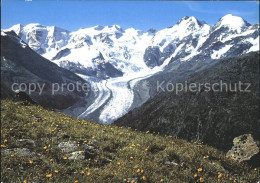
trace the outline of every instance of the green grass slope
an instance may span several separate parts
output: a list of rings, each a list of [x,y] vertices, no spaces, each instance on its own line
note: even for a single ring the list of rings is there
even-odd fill
[[[46,110],[39,106],[33,105],[25,106],[15,102],[7,100],[1,100],[1,109],[1,167],[2,181],[5,183],[11,183],[22,182],[26,183],[33,182],[82,183],[91,183],[148,182],[152,183],[161,182],[183,183],[188,182],[207,182],[211,183],[218,182],[257,182],[259,176],[258,170],[251,167],[246,164],[241,164],[229,159],[221,152],[212,147],[192,142],[188,142],[180,139],[174,139],[170,136],[162,136],[148,132],[140,132],[126,128],[119,127],[112,125],[101,125],[89,122],[84,120],[72,118],[60,113]],[[93,146],[99,151],[99,155],[82,160],[71,160],[58,149],[58,143],[69,141],[76,141],[80,150],[84,150],[86,144]],[[16,154],[8,154],[2,153],[8,149],[19,148],[27,148],[36,155],[29,157]],[[35,141],[35,146],[31,145],[20,147],[18,141],[20,139],[29,139]],[[177,163],[176,165],[165,165],[167,161],[173,161]],[[68,138],[59,138],[63,136]]]

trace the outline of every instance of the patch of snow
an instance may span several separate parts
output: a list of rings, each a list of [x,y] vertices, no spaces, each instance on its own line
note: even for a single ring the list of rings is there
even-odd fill
[[[20,38],[19,42],[22,47],[22,48],[26,48],[27,46],[26,42],[25,44]]]
[[[256,39],[250,38],[245,41],[248,42],[252,44],[252,45],[248,51],[245,53],[248,53],[254,51],[259,51],[260,50],[259,45],[259,43],[260,39],[259,41],[259,35]]]
[[[213,59],[217,59],[221,58],[221,56],[227,52],[232,46],[233,45],[227,45],[222,48],[218,50],[214,50],[212,54],[211,55],[212,60]]]
[[[241,33],[236,34],[232,34],[228,36],[223,39],[220,39],[221,42],[225,43],[226,41],[230,41],[235,38],[238,37],[242,36],[246,36],[254,33],[256,30],[249,30],[251,29],[247,30]]]
[[[3,31],[1,31],[1,36],[7,36],[7,34]]]

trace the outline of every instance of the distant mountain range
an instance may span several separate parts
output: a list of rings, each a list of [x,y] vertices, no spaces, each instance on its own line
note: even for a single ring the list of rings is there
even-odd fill
[[[128,112],[130,110],[140,106],[145,102],[158,94],[156,87],[157,82],[168,81],[175,83],[189,78],[195,73],[212,66],[221,59],[237,57],[250,52],[259,50],[259,25],[251,25],[246,21],[241,18],[229,14],[219,19],[215,25],[211,26],[202,21],[197,20],[195,17],[184,17],[173,26],[157,31],[151,29],[145,32],[131,28],[124,30],[119,25],[107,26],[98,26],[80,29],[78,31],[72,32],[53,26],[44,26],[39,24],[15,25],[9,29],[1,31],[1,37],[8,32],[13,31],[21,38],[20,46],[28,45],[32,50],[54,63],[77,74],[91,84],[92,93],[83,100],[80,100],[68,108],[63,111],[71,115],[88,119],[93,119],[101,123],[111,123]]]
[[[79,29],[78,31],[72,32],[53,26],[44,26],[39,24],[15,25],[8,30],[12,30],[32,49],[44,57],[61,66],[83,74],[101,77],[111,76],[108,74],[99,73],[105,62],[120,72],[127,74],[148,68],[152,68],[175,61],[187,61],[191,60],[195,57],[202,56],[213,60],[232,56],[258,50],[258,25],[251,25],[240,17],[233,16],[229,14],[221,18],[215,25],[211,26],[202,21],[197,20],[195,17],[184,17],[173,26],[159,31],[151,30],[145,32],[131,28],[125,30],[117,25],[103,27],[99,26],[88,28]],[[118,73],[114,77],[122,75]]]

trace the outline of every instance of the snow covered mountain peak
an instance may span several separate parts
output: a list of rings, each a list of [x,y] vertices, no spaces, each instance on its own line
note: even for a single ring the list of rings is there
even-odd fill
[[[177,25],[181,26],[185,26],[192,27],[192,26],[196,28],[203,26],[203,25],[207,23],[204,23],[206,22],[200,21],[193,16],[186,16],[182,18],[182,19],[177,22]]]
[[[161,52],[166,53],[167,51],[168,57],[170,52],[171,55],[176,50],[178,51],[183,45],[179,43],[183,42],[187,42],[187,40],[185,39],[203,37],[209,33],[210,27],[210,26],[197,20],[194,16],[190,17],[186,16],[180,20],[177,24],[171,27],[162,30],[157,32],[154,37],[152,46],[159,46]]]
[[[105,27],[98,25],[95,26],[87,28],[80,28],[80,29],[76,31],[71,33],[71,36],[74,37],[91,37],[96,36],[100,34],[112,35],[122,33],[125,31],[118,25],[106,26]]]
[[[235,32],[240,33],[243,29],[248,27],[249,26],[251,25],[246,21],[242,19],[243,18],[236,16],[231,15],[233,14],[228,14],[224,16],[223,16],[218,22],[215,27],[217,28],[215,29],[219,29],[223,27],[225,28],[229,28],[227,29],[231,31],[237,31]]]
[[[22,30],[24,26],[21,24],[18,24],[14,25],[10,28],[5,31],[14,31],[18,36],[21,30]]]
[[[257,47],[258,28],[249,24],[241,18],[228,14],[220,19],[215,26],[211,26],[202,21],[198,20],[193,16],[185,16],[176,24],[172,26],[158,31],[150,29],[146,32],[132,28],[124,29],[118,25],[104,26],[98,25],[87,28],[82,28],[76,31],[72,32],[53,26],[43,26],[37,23],[25,25],[15,25],[9,29],[14,31],[26,43],[39,54],[61,66],[62,62],[69,70],[76,64],[77,68],[85,71],[80,73],[96,73],[99,65],[95,62],[101,53],[103,57],[102,62],[110,64],[116,69],[125,75],[139,71],[148,70],[158,66],[160,67],[176,60],[183,61],[192,60],[194,57],[204,53],[214,59],[218,59],[223,57],[227,54],[238,46],[237,43],[242,44],[248,44],[244,51],[248,51],[252,46]]]
[[[179,24],[188,20],[189,21],[197,21],[197,19],[193,16],[185,16],[179,20],[177,24]]]
[[[36,27],[46,27],[44,26],[39,23],[29,23],[31,24],[27,24],[26,27],[28,28],[32,28],[32,29]]]
[[[38,23],[32,23],[25,26],[22,26],[23,29],[27,31],[34,31],[41,30],[39,31],[43,30],[47,30],[47,31],[51,30],[55,31],[53,30],[61,32],[65,32],[69,33],[69,31],[59,27],[55,26],[45,26]]]
[[[51,51],[59,49],[65,45],[68,39],[69,35],[70,32],[64,29],[54,26],[44,26],[38,23],[32,23],[24,26],[20,24],[15,25],[5,31],[13,31],[34,50],[41,55]]]
[[[121,32],[122,28],[120,26],[115,24],[116,25],[106,26],[106,27],[118,30],[120,30]]]
[[[93,27],[95,30],[102,30],[104,27],[100,25],[97,25]]]
[[[102,30],[102,32],[109,33],[107,34],[121,33],[125,31],[118,25],[113,25],[111,26],[105,26]]]
[[[187,36],[195,33],[196,32],[200,31],[204,29],[208,30],[210,26],[205,23],[202,22],[196,19],[196,18],[192,16],[190,17],[186,16],[180,20],[177,24],[170,28],[168,29],[174,32],[175,34],[179,34],[180,39],[181,39]]]

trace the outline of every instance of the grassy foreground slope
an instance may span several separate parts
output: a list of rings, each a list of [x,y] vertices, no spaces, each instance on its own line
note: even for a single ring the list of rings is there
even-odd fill
[[[41,182],[78,183],[94,183],[145,182],[155,183],[158,182],[172,182],[176,183],[193,182],[207,182],[211,183],[218,182],[257,182],[258,178],[258,170],[248,166],[248,165],[235,162],[225,157],[223,153],[211,147],[199,143],[189,142],[179,139],[174,139],[169,136],[162,136],[155,134],[135,131],[128,128],[124,128],[111,125],[101,125],[69,117],[65,115],[51,111],[46,110],[39,106],[33,105],[25,106],[13,101],[5,100],[1,100],[1,151],[2,158],[1,168],[2,180],[4,183],[29,182]],[[67,155],[61,152],[58,148],[58,144],[66,141],[76,141],[80,150],[84,150],[87,144],[96,148],[99,153],[95,156],[82,160],[69,160]],[[2,152],[15,148],[25,148],[29,149],[31,153],[36,153],[32,156],[24,156],[17,154],[7,154]],[[34,140],[34,145],[24,145],[24,147],[19,146],[20,139]]]

